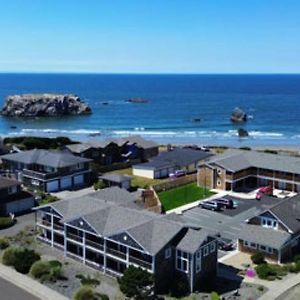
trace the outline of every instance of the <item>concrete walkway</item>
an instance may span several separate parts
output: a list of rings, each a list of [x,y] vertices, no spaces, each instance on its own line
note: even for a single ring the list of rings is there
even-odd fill
[[[205,200],[205,201],[212,200],[222,197],[228,194],[227,192],[223,191],[217,191],[217,194],[214,195],[205,199],[200,200],[196,201],[193,202],[176,208],[168,211],[167,210],[166,214],[175,213],[180,214],[187,210],[191,209],[195,207],[199,206],[200,203]]]
[[[0,265],[0,277],[26,291],[36,297],[42,300],[68,300],[68,298],[49,288],[45,286],[31,278],[16,271],[10,267],[5,266],[1,264]],[[0,297],[2,300],[1,296]]]

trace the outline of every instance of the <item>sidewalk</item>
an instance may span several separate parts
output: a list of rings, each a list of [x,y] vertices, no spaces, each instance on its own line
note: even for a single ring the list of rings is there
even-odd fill
[[[27,276],[20,273],[19,273],[13,269],[4,265],[0,264],[0,277],[4,279],[26,291],[36,297],[41,299],[42,300],[68,300],[68,298],[49,288],[34,280]]]

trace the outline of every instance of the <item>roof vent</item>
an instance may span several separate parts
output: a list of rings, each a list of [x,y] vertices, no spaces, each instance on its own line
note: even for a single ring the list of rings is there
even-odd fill
[[[127,241],[128,237],[125,235],[124,234],[123,240],[126,241]]]
[[[84,224],[85,223],[81,220],[79,223],[80,226],[83,226]]]

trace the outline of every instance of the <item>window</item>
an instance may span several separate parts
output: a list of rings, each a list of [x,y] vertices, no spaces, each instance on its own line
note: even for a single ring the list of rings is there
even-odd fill
[[[220,186],[221,185],[221,181],[219,180],[217,180],[217,185]]]
[[[206,246],[204,247],[204,251],[203,255],[206,256],[209,254],[209,248],[210,247]]]
[[[273,253],[273,248],[262,245],[259,246],[259,250],[261,250],[263,252],[271,254]]]
[[[254,243],[251,242],[249,246],[250,247],[254,249],[257,249],[257,245],[258,244]]]
[[[216,247],[216,243],[214,242],[213,241],[210,245],[210,253],[216,252],[215,251]]]
[[[222,174],[222,170],[218,168],[217,170],[217,174],[221,175]]]
[[[201,250],[198,250],[196,253],[196,273],[199,273],[201,270]]]
[[[244,241],[244,245],[245,247],[249,247],[249,245],[248,241]]]
[[[167,259],[171,257],[172,253],[171,247],[170,247],[166,249],[165,252],[165,259]]]
[[[261,217],[261,224],[263,227],[276,229],[278,228],[278,224],[277,220],[270,218],[265,217]]]
[[[189,257],[187,253],[180,250],[177,250],[176,255],[176,266],[177,270],[187,273],[189,272],[189,261],[188,257]]]

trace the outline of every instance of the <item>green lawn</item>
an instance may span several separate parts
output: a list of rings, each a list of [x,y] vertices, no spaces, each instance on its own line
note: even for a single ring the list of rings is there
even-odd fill
[[[172,189],[162,192],[158,193],[158,195],[163,206],[166,212],[167,211],[183,205],[194,202],[195,201],[207,198],[213,195],[214,193],[202,187],[198,187],[196,183],[192,183]]]

